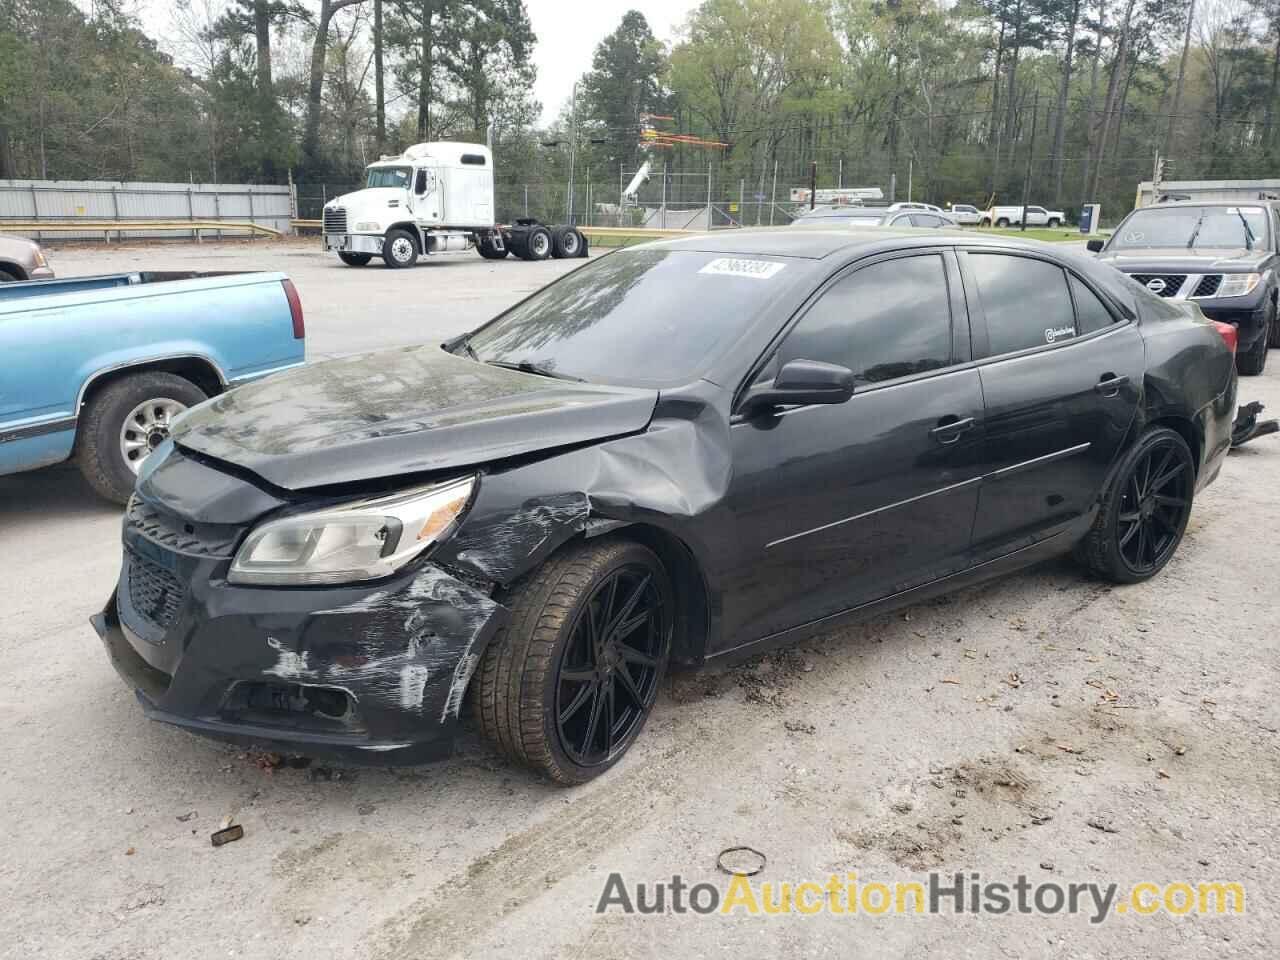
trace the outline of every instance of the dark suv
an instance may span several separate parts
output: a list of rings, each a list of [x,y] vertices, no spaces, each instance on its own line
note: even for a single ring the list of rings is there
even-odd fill
[[[1125,218],[1108,241],[1092,240],[1088,245],[1102,259],[1162,298],[1194,302],[1210,318],[1236,326],[1238,335],[1237,371],[1252,376],[1264,370],[1268,346],[1280,346],[1280,324],[1277,320],[1277,238],[1280,233],[1280,204],[1261,201],[1201,201],[1169,203],[1135,210]]]

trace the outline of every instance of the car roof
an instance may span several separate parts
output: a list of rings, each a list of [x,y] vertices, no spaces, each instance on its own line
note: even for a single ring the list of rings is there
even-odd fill
[[[802,230],[781,228],[727,230],[649,243],[645,247],[704,252],[740,256],[776,256],[818,260],[834,255],[855,252],[871,253],[914,245],[937,245],[941,242],[978,246],[1031,249],[1043,252],[1047,249],[1059,257],[1068,251],[1052,249],[1057,245],[1007,236],[987,237],[959,229],[868,226],[823,227],[815,226]]]

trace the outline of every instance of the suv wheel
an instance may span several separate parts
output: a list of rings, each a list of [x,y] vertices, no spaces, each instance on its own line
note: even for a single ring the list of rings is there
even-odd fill
[[[78,426],[74,457],[87,482],[103,498],[124,504],[132,493],[139,469],[151,452],[168,438],[172,419],[188,408],[206,400],[205,393],[183,377],[163,372],[144,372],[119,378],[99,390],[88,403]]]
[[[1239,374],[1251,376],[1261,374],[1265,368],[1269,346],[1274,334],[1274,330],[1277,325],[1277,311],[1273,302],[1268,310],[1264,328],[1260,333],[1250,348],[1245,352],[1238,354],[1236,358],[1236,366]]]
[[[673,630],[674,598],[669,578],[659,558],[645,546],[625,539],[603,539],[574,546],[557,554],[511,589],[505,601],[512,613],[509,623],[486,648],[472,692],[473,708],[483,734],[507,756],[563,784],[581,784],[605,772],[621,758],[638,737],[651,710],[668,661]]]

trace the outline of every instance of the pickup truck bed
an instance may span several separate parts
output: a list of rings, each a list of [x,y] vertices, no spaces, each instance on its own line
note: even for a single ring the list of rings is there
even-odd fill
[[[170,419],[188,407],[240,384],[305,362],[305,333],[300,303],[290,281],[280,273],[138,273],[0,285],[0,453],[0,475],[41,467],[75,457],[93,488],[111,500],[126,500],[145,455],[167,438]]]

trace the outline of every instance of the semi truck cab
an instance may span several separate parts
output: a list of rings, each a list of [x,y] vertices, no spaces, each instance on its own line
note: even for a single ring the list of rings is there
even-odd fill
[[[575,227],[547,227],[534,220],[522,220],[509,227],[495,224],[493,153],[483,145],[458,142],[431,142],[414,145],[397,157],[384,157],[366,168],[365,188],[329,200],[323,211],[323,245],[326,252],[334,252],[349,266],[365,266],[375,257],[381,257],[389,268],[412,266],[420,256],[477,248],[486,259],[501,259],[511,251],[526,259],[585,255],[586,243]]]

